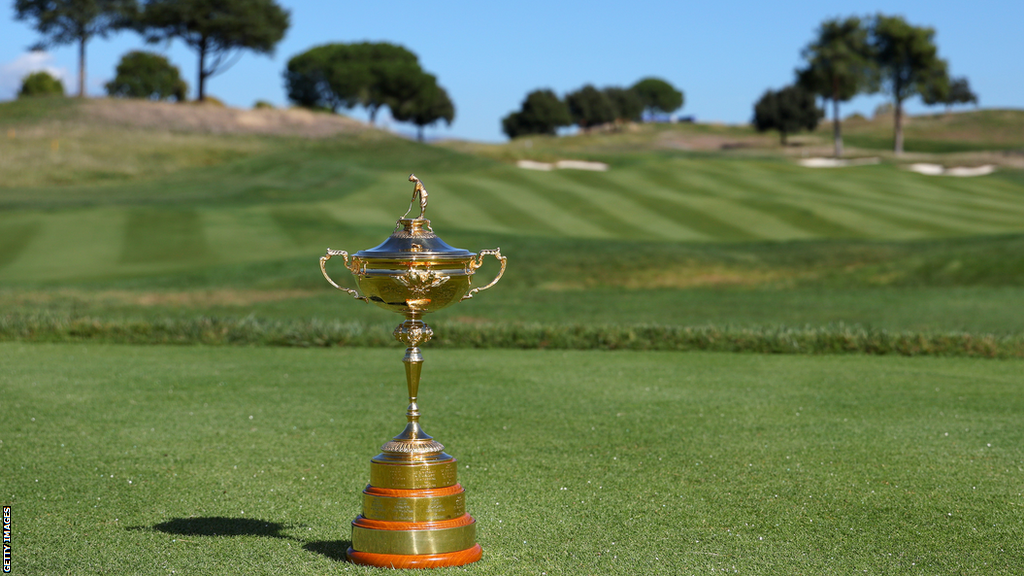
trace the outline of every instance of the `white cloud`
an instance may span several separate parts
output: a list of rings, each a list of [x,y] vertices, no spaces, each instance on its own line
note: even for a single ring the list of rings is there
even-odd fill
[[[33,51],[22,54],[12,61],[0,64],[0,99],[10,99],[16,97],[17,93],[21,86],[22,79],[30,73],[38,71],[45,71],[55,77],[61,79],[67,89],[69,73],[65,68],[59,68],[54,65],[54,58],[50,53],[43,51]]]

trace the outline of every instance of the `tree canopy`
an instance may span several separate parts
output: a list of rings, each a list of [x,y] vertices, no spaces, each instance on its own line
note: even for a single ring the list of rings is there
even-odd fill
[[[640,120],[645,107],[644,101],[635,90],[612,86],[613,87],[606,87],[603,91],[605,95],[611,103],[614,111],[615,121],[620,122],[636,121]]]
[[[417,136],[420,141],[424,141],[424,128],[442,120],[449,126],[454,119],[455,113],[454,105],[450,99],[445,89],[438,85],[434,76],[429,74],[424,74],[423,83],[411,97],[403,101],[393,101],[388,104],[394,118],[399,121],[407,121],[417,126]]]
[[[903,133],[902,129],[903,101],[912,96],[923,93],[944,82],[948,85],[947,62],[938,57],[934,40],[935,32],[933,28],[912,26],[899,16],[890,17],[879,14],[874,18],[871,33],[874,57],[879,70],[882,89],[892,96],[894,105],[894,150],[897,155],[903,153]]]
[[[341,107],[350,108],[359,105],[366,107],[373,123],[378,109],[390,102],[409,101],[422,86],[429,84],[415,54],[403,47],[387,43],[369,43],[349,44],[335,43],[315,47],[290,59],[284,74],[289,99],[299,105],[314,108],[326,108],[336,111]]]
[[[520,111],[511,113],[502,120],[502,129],[509,138],[515,138],[522,135],[534,134],[555,135],[559,127],[569,126],[572,122],[568,108],[565,103],[550,89],[531,91],[523,101]]]
[[[180,77],[180,70],[161,55],[142,51],[131,51],[123,56],[116,68],[116,77],[105,85],[108,94],[113,97],[161,100],[172,98],[179,102],[185,101],[188,88],[187,83]]]
[[[814,130],[823,114],[822,110],[816,106],[813,94],[796,85],[785,87],[778,91],[767,90],[755,105],[753,122],[757,131],[762,132],[770,130],[777,130],[780,134],[780,140],[782,144],[786,144],[788,134],[795,133],[804,130]]]
[[[61,81],[44,71],[39,71],[30,74],[22,79],[22,85],[18,93],[18,98],[42,96],[64,96],[64,87]]]
[[[129,19],[135,8],[135,0],[15,0],[14,6],[16,20],[34,20],[33,27],[44,37],[32,49],[43,49],[47,47],[78,43],[79,51],[79,63],[78,96],[85,97],[86,69],[86,45],[90,39],[96,36],[105,37],[111,32],[127,25]]]
[[[670,114],[684,106],[684,94],[667,82],[659,78],[649,77],[636,82],[631,88],[639,97],[645,110],[650,114],[655,114],[659,113]]]
[[[844,20],[834,19],[823,22],[817,32],[817,37],[803,49],[802,54],[807,63],[805,67],[797,71],[797,83],[803,88],[833,102],[834,153],[837,158],[841,156],[843,148],[839,115],[839,102],[848,101],[860,93],[875,91],[877,83],[868,29],[859,17],[851,17]]]
[[[572,121],[583,130],[587,130],[595,126],[611,122],[616,119],[616,111],[615,106],[607,94],[591,85],[586,85],[578,90],[566,95],[566,101]]]
[[[262,54],[271,54],[289,26],[290,14],[273,0],[144,0],[144,8],[135,25],[150,43],[177,38],[198,53],[198,100],[205,100],[205,82],[208,78],[224,71],[236,62],[243,49]]]
[[[928,105],[936,105],[941,104],[946,106],[947,110],[956,104],[978,104],[978,96],[971,90],[967,77],[949,78],[946,82],[932,82],[925,87],[921,95],[923,102]]]

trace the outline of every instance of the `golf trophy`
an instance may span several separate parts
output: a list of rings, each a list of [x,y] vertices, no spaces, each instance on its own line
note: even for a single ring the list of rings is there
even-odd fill
[[[456,459],[443,451],[445,447],[423,431],[417,401],[423,358],[418,345],[431,339],[433,331],[421,318],[426,314],[470,298],[496,284],[506,269],[506,259],[498,249],[484,250],[477,254],[445,244],[434,232],[425,216],[428,194],[420,180],[411,174],[408,181],[416,183],[408,212],[399,219],[391,236],[377,247],[355,253],[351,258],[346,251],[328,249],[320,261],[321,272],[331,285],[357,298],[403,315],[406,319],[393,331],[396,339],[408,345],[403,359],[409,396],[405,430],[381,446],[381,453],[370,460],[370,483],[363,492],[363,511],[352,523],[352,543],[346,554],[352,563],[398,568],[423,568],[464,565],[479,560],[483,552],[475,537],[475,520],[466,511],[464,489],[458,484]],[[331,280],[325,265],[334,256],[342,256],[346,267],[355,277],[358,290],[343,287]],[[488,285],[473,287],[473,275],[490,254],[501,263],[497,276]],[[407,217],[418,201],[420,213],[415,219]]]

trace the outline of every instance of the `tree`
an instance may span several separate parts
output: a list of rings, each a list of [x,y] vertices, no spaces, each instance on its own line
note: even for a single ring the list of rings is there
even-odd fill
[[[150,99],[155,100],[164,100],[172,97],[179,102],[184,102],[188,90],[187,83],[181,79],[180,70],[161,55],[142,51],[132,51],[123,56],[116,69],[116,77],[106,84],[107,93],[113,97]]]
[[[62,82],[45,71],[39,71],[30,74],[23,78],[21,88],[18,94],[18,98],[39,96],[64,95],[64,88]]]
[[[313,48],[290,59],[284,75],[289,98],[301,106],[328,108],[336,112],[339,107],[351,108],[362,104],[367,110],[373,124],[378,110],[390,100],[403,101],[411,99],[424,81],[423,72],[416,55],[403,47],[386,43],[341,44],[335,43]]]
[[[566,95],[566,101],[573,123],[584,130],[588,130],[592,127],[614,121],[616,116],[615,107],[606,94],[591,85],[586,85],[580,89]]]
[[[522,103],[520,111],[511,113],[502,120],[502,129],[509,138],[515,138],[522,135],[533,134],[555,135],[559,127],[568,126],[573,123],[568,108],[565,103],[550,89],[531,91]]]
[[[136,26],[149,42],[169,41],[177,37],[198,53],[198,100],[205,100],[205,81],[212,76],[225,71],[238,60],[244,48],[262,54],[271,54],[289,26],[290,15],[273,0],[144,0],[144,10],[136,22]]]
[[[640,120],[645,107],[644,102],[634,90],[617,87],[608,87],[603,90],[605,95],[612,104],[616,122],[622,122],[635,121]]]
[[[834,153],[837,158],[842,157],[843,147],[838,103],[850,100],[859,93],[872,91],[876,85],[874,63],[872,59],[868,30],[856,16],[842,20],[836,19],[823,22],[817,32],[817,37],[803,49],[802,54],[808,65],[797,73],[797,82],[801,87],[832,102],[833,110]]]
[[[787,135],[791,133],[796,133],[804,129],[812,131],[816,128],[819,120],[824,114],[822,110],[816,106],[814,95],[797,85],[785,87],[778,91],[767,90],[761,98],[755,105],[753,122],[758,132],[773,130],[779,131],[781,144],[786,145]]]
[[[945,104],[947,113],[951,107],[958,104],[978,104],[978,97],[970,88],[969,83],[966,77],[949,79],[945,82],[932,82],[926,86],[921,95],[923,102],[927,105]]]
[[[943,82],[948,83],[946,62],[938,56],[934,38],[935,32],[933,28],[911,26],[900,16],[890,17],[879,14],[874,18],[871,30],[874,57],[880,73],[881,84],[884,90],[892,96],[894,105],[894,154],[902,154],[904,148],[902,127],[903,101]]]
[[[684,103],[684,94],[666,81],[652,77],[648,77],[637,82],[631,88],[639,97],[648,115],[661,114],[670,114],[683,107]]]
[[[14,5],[16,20],[35,20],[34,27],[45,38],[31,48],[35,50],[41,50],[51,46],[79,43],[79,74],[78,97],[85,97],[86,69],[86,46],[89,40],[96,36],[105,37],[111,32],[127,25],[129,19],[134,10],[136,0],[15,0]]]
[[[418,140],[422,142],[424,138],[424,128],[443,119],[449,127],[454,119],[455,113],[454,106],[446,91],[436,83],[436,79],[433,75],[423,74],[428,77],[418,91],[409,99],[402,102],[393,102],[388,104],[394,118],[399,121],[409,121],[418,127]]]

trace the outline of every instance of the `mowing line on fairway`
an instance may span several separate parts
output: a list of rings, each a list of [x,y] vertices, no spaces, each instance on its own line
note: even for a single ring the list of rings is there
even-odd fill
[[[127,218],[123,230],[124,238],[119,262],[123,264],[174,264],[207,260],[212,255],[207,243],[204,229],[197,209],[175,209],[163,210],[151,208],[132,208],[127,211]]]
[[[641,173],[625,169],[600,175],[603,185],[625,194],[632,194],[634,201],[675,220],[692,231],[698,237],[693,239],[706,242],[723,241],[755,241],[761,239],[758,234],[734,225],[716,214],[679,200],[683,192],[652,186],[648,183],[643,182]]]
[[[863,230],[853,229],[837,218],[830,218],[827,214],[827,210],[823,210],[824,203],[816,202],[795,202],[790,198],[779,192],[778,187],[766,186],[763,179],[750,177],[750,175],[737,170],[726,171],[723,167],[709,167],[705,171],[707,177],[721,182],[723,188],[741,190],[746,193],[741,197],[745,203],[758,208],[779,218],[820,238],[862,238],[866,235]]]
[[[259,261],[286,257],[294,255],[296,251],[287,249],[292,243],[286,232],[272,216],[273,207],[270,211],[263,207],[241,207],[230,209],[204,209],[200,211],[203,226],[210,248],[221,262]]]
[[[937,225],[936,218],[920,219],[914,217],[922,212],[915,203],[913,210],[900,208],[895,205],[901,202],[894,196],[882,196],[870,193],[840,178],[825,181],[809,177],[796,177],[786,185],[767,192],[789,198],[800,197],[799,202],[806,204],[809,200],[832,205],[841,204],[855,209],[863,215],[876,220],[895,223],[898,230],[914,229],[939,235],[955,235],[974,230],[958,221],[944,220],[949,226]],[[756,189],[763,180],[748,174],[730,174],[729,178],[745,180],[747,185]],[[869,196],[874,196],[878,202],[865,199]]]
[[[510,228],[517,234],[548,236],[556,236],[561,235],[561,231],[548,225],[539,219],[528,209],[521,209],[506,198],[470,182],[466,182],[447,174],[440,174],[431,179],[441,183],[452,196],[456,196],[487,214],[489,218],[502,222],[506,228]]]
[[[1009,225],[1017,225],[1024,222],[1024,215],[1019,206],[999,205],[989,208],[966,202],[970,197],[936,184],[935,180],[920,180],[909,178],[901,180],[898,186],[880,179],[855,182],[850,179],[836,179],[829,182],[847,192],[846,196],[879,201],[887,206],[904,207],[914,212],[925,212],[943,218],[951,218],[957,221],[964,218],[986,225],[998,224]],[[890,189],[889,193],[879,192],[883,189]]]
[[[594,238],[614,238],[615,234],[582,217],[561,207],[550,199],[527,188],[509,184],[502,180],[496,180],[485,176],[476,175],[472,176],[448,176],[446,181],[452,184],[461,184],[465,187],[478,189],[515,207],[521,212],[531,214],[534,218],[561,235],[571,237]]]
[[[40,229],[8,266],[0,270],[0,278],[23,281],[41,281],[72,278],[86,278],[106,276],[112,273],[121,273],[125,270],[118,263],[122,251],[123,233],[126,216],[124,209],[103,207],[71,209],[39,215]]]
[[[772,214],[745,205],[746,192],[729,187],[723,188],[720,183],[710,179],[705,171],[677,171],[659,167],[647,167],[640,177],[651,186],[647,189],[651,194],[660,191],[676,191],[675,199],[693,208],[698,208],[736,224],[743,229],[763,240],[793,240],[814,238],[813,234],[801,228],[793,226]]]
[[[6,215],[0,216],[0,270],[16,260],[32,241],[35,236],[40,232],[42,225],[38,216],[34,214],[26,218],[24,214],[19,214],[17,218]]]
[[[496,218],[481,208],[478,198],[469,198],[448,187],[444,179],[433,178],[429,188],[430,200],[438,208],[432,209],[428,216],[437,229],[452,230],[460,229],[495,233],[514,234],[518,231],[510,226],[502,219]]]
[[[538,172],[518,177],[528,183],[546,187],[552,194],[553,198],[561,197],[565,199],[563,203],[567,208],[578,207],[581,214],[585,214],[618,232],[622,239],[648,239],[678,241],[694,240],[695,236],[691,230],[656,211],[651,210],[634,200],[638,193],[624,194],[597,186],[583,186],[565,176],[565,171],[557,172]]]
[[[864,211],[872,213],[880,218],[884,218],[937,235],[956,235],[979,234],[1012,231],[1013,227],[1005,226],[994,228],[992,219],[965,214],[958,210],[935,202],[931,203],[908,199],[897,194],[889,196],[882,193],[872,192],[869,188],[841,180],[828,182],[829,189],[836,193],[837,201],[862,206]]]

